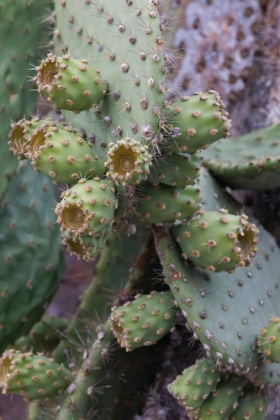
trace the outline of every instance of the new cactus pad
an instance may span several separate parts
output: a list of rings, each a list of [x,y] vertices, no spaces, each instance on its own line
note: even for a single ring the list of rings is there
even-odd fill
[[[255,256],[257,250],[256,245],[258,241],[255,234],[260,233],[254,224],[249,222],[247,216],[243,214],[239,216],[228,214],[228,210],[221,209],[217,212],[204,212],[188,224],[184,224],[178,225],[173,228],[173,234],[181,248],[183,259],[188,259],[197,267],[207,269],[211,271],[231,271],[238,267],[250,265],[251,258]]]
[[[260,329],[260,334],[257,341],[258,351],[262,354],[264,358],[271,362],[280,363],[280,343],[279,345],[280,337],[280,317],[274,317],[269,320],[269,322],[267,326]]]
[[[153,292],[147,295],[138,295],[133,302],[127,301],[123,307],[113,307],[110,319],[113,332],[119,343],[123,347],[128,351],[136,349],[137,347],[153,345],[162,337],[166,334],[175,326],[176,318],[176,311],[173,306],[171,293],[159,293]]]
[[[52,397],[65,389],[71,380],[71,372],[63,366],[55,363],[54,359],[45,357],[41,355],[35,355],[31,353],[22,353],[18,351],[8,350],[2,354],[0,361],[0,385],[4,394],[20,394],[31,400]]]

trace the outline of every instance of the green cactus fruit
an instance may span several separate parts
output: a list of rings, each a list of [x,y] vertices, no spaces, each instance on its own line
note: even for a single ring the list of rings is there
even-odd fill
[[[95,111],[89,110],[78,116],[68,111],[63,112],[67,121],[76,126],[82,126],[88,132],[95,134],[98,143],[109,144],[127,136],[147,145],[151,151],[157,148],[162,138],[159,123],[163,109],[163,104],[168,87],[164,81],[169,68],[165,61],[165,49],[166,35],[160,17],[158,0],[154,1],[120,1],[116,2],[105,0],[99,2],[87,1],[81,2],[78,8],[76,1],[72,0],[63,1],[55,0],[57,17],[55,35],[55,43],[57,55],[68,51],[75,53],[75,58],[93,57],[88,64],[94,68],[97,61],[103,79],[109,82],[108,92]]]
[[[196,361],[195,364],[184,370],[182,374],[178,376],[168,387],[168,391],[177,399],[179,404],[183,406],[187,410],[197,412],[206,398],[208,397],[211,392],[215,390],[222,374],[216,367],[210,359],[206,358]]]
[[[271,188],[275,188],[280,186],[280,144],[279,140],[280,134],[280,125],[273,125],[262,129],[258,130],[238,138],[234,138],[229,141],[218,141],[206,151],[203,152],[203,163],[220,182],[233,188],[260,190]]]
[[[54,359],[39,355],[35,355],[32,353],[23,353],[13,350],[6,350],[3,354],[0,360],[0,384],[3,394],[21,394],[30,400],[37,399],[43,399],[55,396],[65,390],[71,381],[71,372],[62,365],[55,363]]]
[[[124,139],[118,140],[115,144],[111,142],[108,146],[108,152],[107,150],[108,159],[105,165],[108,169],[107,176],[112,178],[117,185],[122,184],[124,187],[128,184],[139,184],[141,180],[145,180],[150,171],[152,156],[148,151],[148,146],[142,146],[140,142],[127,137]]]
[[[198,419],[201,420],[209,419],[210,420],[226,420],[230,415],[234,411],[238,405],[238,401],[239,397],[243,392],[244,387],[249,380],[245,377],[240,377],[236,375],[229,375],[228,378],[224,378],[218,383],[217,387],[207,399],[203,403],[199,411]]]
[[[168,104],[165,115],[166,120],[163,125],[162,129],[166,136],[166,142],[163,147],[163,150],[167,149],[172,152],[183,152],[192,153],[202,149],[208,148],[211,144],[220,139],[230,136],[229,130],[231,126],[231,120],[228,119],[228,114],[225,110],[225,106],[217,92],[211,90],[206,93],[199,92],[192,96],[183,97],[180,101]]]
[[[227,420],[264,420],[267,406],[267,401],[265,396],[263,392],[251,387],[248,391],[245,387],[244,394],[238,399],[238,406],[232,413]]]
[[[150,175],[149,173],[148,179],[150,183],[155,184],[160,183],[180,188],[184,188],[188,185],[194,185],[196,179],[198,178],[199,174],[201,158],[198,154],[174,153],[168,152],[157,157],[157,159],[154,163],[150,170]]]
[[[243,214],[239,216],[228,214],[228,210],[220,209],[219,211],[213,212],[200,212],[200,217],[192,220],[189,224],[182,224],[178,225],[173,228],[173,234],[180,246],[182,251],[182,255],[185,260],[189,259],[195,266],[200,268],[218,272],[223,271],[232,272],[235,268],[250,265],[252,256],[253,258],[257,251],[256,244],[259,242],[255,235],[259,232],[255,225],[248,222],[248,217]]]
[[[27,336],[23,336],[18,339],[13,345],[14,349],[19,350],[23,352],[31,351],[31,349],[34,353],[52,350],[58,343],[62,333],[67,326],[68,322],[65,318],[61,318],[45,314],[40,321],[35,324],[34,325]]]
[[[45,122],[36,128],[27,138],[28,142],[27,149],[27,156],[31,160],[35,170],[51,177],[55,183],[73,183],[77,180],[85,176],[90,177],[103,175],[106,171],[103,160],[98,157],[95,153],[93,144],[84,140],[80,132],[78,132],[71,127],[57,123]]]
[[[100,78],[100,72],[90,66],[87,59],[78,60],[72,57],[69,54],[59,57],[49,52],[46,59],[42,60],[40,66],[36,67],[37,74],[34,79],[38,86],[38,92],[47,99],[50,103],[54,103],[56,109],[70,110],[76,113],[85,110],[96,107],[107,92],[108,87],[106,82]]]
[[[74,234],[68,234],[67,232],[63,232],[63,237],[62,244],[66,246],[66,250],[71,254],[69,255],[75,255],[79,261],[80,260],[83,259],[84,261],[89,262],[93,260],[99,253],[104,247],[107,240],[107,235],[101,234],[99,236],[89,235],[77,236]]]
[[[126,351],[131,351],[139,347],[152,345],[174,328],[176,321],[176,310],[173,304],[171,292],[152,292],[147,295],[136,295],[134,301],[129,301],[120,307],[113,307],[110,319],[112,330],[120,345],[126,349]]]
[[[280,361],[280,317],[273,317],[269,320],[269,324],[265,328],[261,328],[257,343],[259,353],[262,353],[265,358],[269,361],[275,363],[279,363]]]
[[[114,219],[114,214],[117,203],[115,196],[115,189],[112,181],[96,178],[89,180],[82,178],[71,188],[65,191],[61,195],[62,201],[56,205],[55,213],[58,215],[57,223],[61,223],[61,230],[77,236],[84,235],[88,235],[97,237],[106,236],[109,232]]]
[[[163,184],[153,185],[146,183],[137,187],[135,194],[136,200],[136,212],[141,222],[154,223],[160,224],[165,223],[173,223],[178,219],[183,220],[188,219],[200,208],[201,190],[197,185],[193,186],[188,186],[184,189],[168,186]]]

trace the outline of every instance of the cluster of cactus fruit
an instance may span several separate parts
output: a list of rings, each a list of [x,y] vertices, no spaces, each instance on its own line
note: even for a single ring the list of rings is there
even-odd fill
[[[65,321],[46,317],[38,324],[33,311],[43,303],[42,287],[33,293],[34,308],[30,307],[30,322],[26,328],[15,328],[4,343],[13,347],[4,352],[0,361],[0,383],[5,394],[19,393],[31,401],[29,419],[57,419],[132,418],[134,410],[121,401],[137,392],[139,367],[144,368],[150,347],[175,328],[178,313],[184,317],[186,327],[201,344],[203,356],[170,384],[168,389],[193,419],[263,419],[266,411],[266,390],[279,384],[279,363],[280,319],[270,314],[279,315],[277,265],[280,254],[273,238],[250,217],[214,178],[231,187],[259,189],[279,186],[280,150],[280,127],[273,126],[237,139],[228,139],[232,122],[217,91],[197,92],[190,97],[179,93],[175,99],[167,84],[172,58],[166,46],[166,35],[170,30],[168,20],[161,20],[159,0],[82,1],[56,0],[48,21],[53,25],[52,51],[36,66],[33,80],[39,92],[53,107],[52,115],[42,118],[18,119],[12,124],[9,136],[10,155],[19,160],[19,174],[26,169],[35,184],[38,178],[62,185],[63,191],[55,209],[63,243],[71,254],[88,262],[99,256],[94,277],[82,300],[77,314],[67,326]],[[18,202],[25,198],[12,198],[16,187],[26,193],[26,183],[14,175],[2,200],[3,225],[11,227],[17,212],[26,217]],[[23,243],[39,249],[40,237],[32,242],[30,233],[25,233]],[[15,245],[14,255],[3,255],[6,265],[22,250]],[[41,207],[52,206],[51,198],[46,204],[34,186],[35,198],[42,200]],[[1,291],[1,299],[9,301],[8,286]],[[32,0],[28,7],[36,10],[41,0]],[[6,272],[6,284],[13,277],[15,269]],[[19,282],[21,288],[33,288],[26,280]],[[160,272],[156,286],[150,279]],[[12,312],[7,303],[3,311]],[[50,280],[46,280],[45,289],[49,288]],[[39,250],[38,265],[42,266]],[[18,1],[19,10],[24,2]]]

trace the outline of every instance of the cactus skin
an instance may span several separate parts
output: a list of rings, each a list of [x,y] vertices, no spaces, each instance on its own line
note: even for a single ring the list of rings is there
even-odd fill
[[[49,53],[46,59],[43,59],[40,66],[36,67],[37,74],[34,78],[38,87],[39,93],[47,99],[50,103],[54,103],[56,109],[62,109],[77,112],[96,107],[105,95],[107,90],[107,84],[100,77],[99,72],[91,67],[86,59],[77,60],[69,55],[70,54],[59,57],[51,53]]]
[[[71,381],[71,372],[63,366],[55,363],[53,359],[40,355],[35,355],[31,352],[27,353],[23,353],[13,350],[6,350],[3,354],[0,360],[0,384],[3,394],[20,394],[31,400],[52,397],[63,391]]]
[[[163,293],[152,292],[147,295],[136,295],[134,302],[128,301],[121,307],[113,307],[110,319],[112,330],[120,345],[126,349],[126,351],[131,351],[139,347],[153,345],[173,328],[174,328],[176,320],[176,311],[174,311],[171,292]]]
[[[223,271],[232,272],[235,268],[250,265],[252,256],[253,258],[257,251],[256,244],[259,242],[255,235],[260,232],[253,223],[249,223],[246,215],[237,216],[228,214],[228,210],[221,209],[217,212],[201,212],[200,216],[191,221],[188,225],[181,224],[173,227],[173,234],[182,249],[182,257],[187,260],[188,259],[197,267],[218,272]]]
[[[94,112],[86,111],[80,117],[68,111],[63,113],[67,121],[76,126],[82,126],[87,133],[94,133],[97,142],[105,145],[111,142],[115,143],[122,134],[138,141],[143,145],[148,145],[150,151],[157,147],[162,138],[159,123],[166,91],[165,76],[167,69],[164,62],[164,49],[165,35],[161,29],[158,7],[158,3],[141,2],[141,6],[134,2],[126,1],[116,3],[102,0],[98,3],[94,2],[82,2],[77,9],[75,1],[69,0],[65,3],[58,0],[55,3],[57,15],[57,27],[59,31],[59,36],[55,38],[56,50],[57,55],[67,51],[75,52],[75,58],[80,59],[91,57],[96,57],[88,62],[94,69],[97,62],[102,78],[109,83],[108,93]]]
[[[224,378],[219,382],[217,387],[207,399],[203,403],[199,411],[198,419],[201,420],[207,419],[216,420],[224,420],[228,419],[229,415],[235,410],[238,405],[238,401],[239,397],[242,393],[244,387],[248,381],[246,378],[235,375],[229,375],[229,378]]]
[[[35,170],[51,177],[55,183],[72,183],[85,176],[90,177],[103,175],[106,171],[103,160],[98,157],[95,153],[94,147],[91,143],[84,140],[81,133],[76,131],[71,127],[55,123],[48,120],[41,125],[37,126],[27,138],[28,143],[26,147],[27,151],[27,156],[31,160]]]
[[[91,180],[87,180],[83,178],[71,188],[65,191],[61,195],[62,201],[56,205],[55,213],[58,215],[57,223],[61,223],[61,230],[78,236],[83,235],[90,235],[94,237],[100,238],[101,236],[106,237],[113,221],[116,204],[115,191],[114,187],[111,181],[98,178]]]
[[[167,185],[175,187],[184,188],[189,185],[194,185],[195,181],[199,175],[201,158],[196,154],[191,155],[186,153],[174,153],[168,152],[157,158],[150,170],[150,174],[148,175],[148,179],[150,183],[155,184],[161,183]]]
[[[210,90],[209,92],[205,93],[200,92],[190,97],[182,97],[181,101],[175,102],[168,105],[168,109],[165,116],[166,120],[163,129],[167,136],[166,146],[162,146],[163,150],[167,149],[172,152],[183,152],[192,153],[202,149],[206,149],[217,140],[230,136],[229,130],[232,122],[228,119],[228,113],[224,110],[225,107],[218,93]]]
[[[34,325],[27,336],[23,336],[16,340],[12,347],[16,350],[20,350],[22,352],[32,351],[34,353],[47,351],[48,352],[54,348],[58,344],[61,334],[65,329],[68,323],[66,319],[48,315],[45,314],[40,321],[35,324]]]
[[[257,343],[259,353],[263,354],[267,361],[274,363],[280,363],[279,339],[280,340],[280,317],[274,317],[269,320],[269,324],[265,328],[261,328]]]
[[[217,384],[220,380],[222,373],[213,365],[212,361],[207,358],[205,359],[198,360],[195,364],[184,370],[168,387],[168,391],[177,399],[179,404],[185,407],[189,411],[195,415],[197,415],[199,409],[210,393],[216,389]]]
[[[229,417],[229,420],[262,420],[265,418],[265,414],[267,406],[267,401],[265,396],[263,392],[255,389],[251,387],[252,388],[246,389],[245,387],[244,394],[238,399],[238,407],[233,411]]]
[[[168,223],[174,223],[177,219],[184,220],[188,219],[200,208],[201,192],[199,186],[188,186],[183,189],[169,186],[162,184],[154,185],[148,184],[140,185],[138,189],[136,189],[136,212],[140,221],[147,223],[155,223],[159,224]]]
[[[116,185],[122,184],[124,187],[128,184],[139,184],[141,180],[146,180],[150,170],[152,155],[148,151],[148,146],[142,146],[140,142],[139,142],[128,137],[126,139],[118,140],[116,144],[112,143],[109,144],[107,153],[108,159],[105,165],[109,169],[106,173],[107,177],[112,177]]]
[[[280,129],[280,125],[274,125],[258,130],[246,135],[223,142],[218,141],[206,151],[203,152],[203,165],[208,168],[218,181],[233,188],[259,190],[271,188],[275,188],[280,186],[280,179],[279,175],[280,171],[280,145],[279,141]]]

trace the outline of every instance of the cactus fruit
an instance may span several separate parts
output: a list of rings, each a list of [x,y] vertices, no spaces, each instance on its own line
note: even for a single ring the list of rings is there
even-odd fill
[[[21,394],[30,400],[37,399],[42,399],[54,396],[65,389],[71,381],[71,372],[62,365],[55,363],[54,359],[39,355],[35,355],[31,352],[27,353],[23,353],[13,350],[6,350],[3,354],[0,360],[0,384],[3,394]]]
[[[124,187],[128,184],[139,184],[141,180],[145,180],[150,171],[152,156],[148,151],[148,146],[142,146],[140,142],[126,137],[125,139],[119,140],[115,144],[111,142],[108,146],[108,152],[107,150],[108,159],[104,166],[108,167],[107,176],[112,177],[116,185],[122,184]]]
[[[136,295],[134,302],[128,301],[121,307],[113,307],[110,319],[112,330],[120,345],[126,349],[126,351],[131,351],[139,347],[153,345],[173,328],[174,328],[176,320],[176,312],[173,307],[171,292],[152,292],[147,295]]]
[[[62,240],[62,244],[66,246],[66,250],[71,254],[69,255],[75,255],[78,260],[84,259],[82,260],[89,262],[93,260],[98,254],[104,248],[106,240],[106,235],[94,236],[89,235],[77,236],[74,234],[68,234],[67,232],[63,232]]]
[[[240,377],[236,375],[229,375],[227,378],[223,377],[221,381],[218,383],[217,387],[211,394],[203,403],[199,411],[198,419],[201,420],[207,419],[216,420],[224,420],[228,419],[229,415],[238,407],[238,400],[240,395],[242,395],[244,387],[248,381],[245,377]]]
[[[218,141],[207,150],[203,152],[203,165],[211,171],[211,172],[220,182],[233,188],[257,190],[271,188],[275,188],[280,186],[280,144],[279,140],[280,132],[280,125],[272,125],[238,138],[234,138],[229,141]]]
[[[259,353],[263,354],[264,359],[265,357],[269,362],[280,363],[280,343],[279,345],[280,337],[280,317],[274,317],[269,320],[269,324],[265,328],[261,328],[257,343]]]
[[[224,110],[225,107],[218,93],[211,90],[206,93],[199,92],[192,96],[183,97],[180,101],[169,104],[167,108],[163,130],[166,134],[167,138],[166,144],[162,146],[163,150],[167,149],[172,152],[183,152],[192,153],[198,150],[207,148],[217,140],[230,136],[229,130],[232,122],[228,119],[228,113]]]
[[[86,59],[78,60],[70,56],[69,54],[59,57],[51,53],[49,53],[46,59],[42,60],[40,66],[36,67],[37,74],[34,78],[38,87],[38,92],[47,99],[50,103],[54,103],[56,109],[60,109],[69,110],[74,112],[78,112],[96,107],[107,92],[107,83],[100,78],[99,71],[91,67]]]
[[[31,159],[34,167],[37,172],[41,172],[50,177],[57,183],[72,183],[85,176],[91,177],[103,175],[106,170],[104,166],[104,162],[96,155],[92,144],[84,140],[81,133],[77,132],[71,127],[53,122],[50,119],[45,121],[31,132],[27,139],[28,143],[26,147],[27,151],[26,156]]]
[[[61,224],[61,228],[62,232],[66,231],[68,234],[81,235],[90,235],[98,238],[106,236],[113,222],[115,209],[117,205],[115,194],[114,184],[108,180],[101,180],[99,177],[92,180],[87,180],[83,177],[71,188],[65,191],[61,195],[62,201],[56,205],[55,212],[58,216],[57,222]]]
[[[183,189],[162,184],[154,185],[146,183],[145,185],[141,185],[137,188],[135,193],[136,197],[136,212],[140,221],[147,223],[155,223],[159,224],[166,223],[174,223],[177,219],[184,220],[188,219],[200,208],[201,192],[199,186],[188,186]]]
[[[201,159],[197,154],[175,153],[168,152],[163,154],[157,158],[150,170],[150,175],[149,173],[148,179],[150,183],[155,184],[161,183],[175,187],[184,188],[188,185],[194,185],[195,181],[199,176],[200,165]]]
[[[175,380],[168,386],[168,391],[177,399],[179,404],[186,408],[189,411],[197,414],[204,400],[208,397],[211,392],[215,390],[222,374],[210,360],[207,358],[198,360],[195,364],[184,370],[181,375],[177,376]]]
[[[27,336],[23,336],[16,340],[13,346],[15,350],[19,350],[23,352],[32,351],[34,353],[52,350],[58,343],[62,333],[65,329],[68,323],[66,319],[48,315],[45,314],[40,321],[35,324],[34,325]]]
[[[216,212],[200,212],[200,216],[194,219],[187,225],[182,224],[178,225],[173,228],[173,234],[180,246],[182,251],[182,257],[187,260],[188,259],[197,267],[217,272],[224,271],[230,272],[238,267],[247,266],[251,264],[251,258],[255,256],[257,250],[256,245],[259,242],[255,235],[259,232],[255,225],[248,222],[248,217],[244,214],[237,216],[229,214],[224,208]]]
[[[230,420],[262,420],[264,419],[267,406],[267,402],[266,398],[264,394],[261,390],[258,390],[253,387],[245,387],[243,395],[239,398],[238,402],[238,406],[231,414],[228,418]]]

